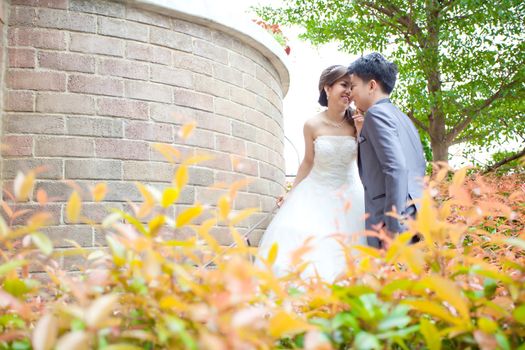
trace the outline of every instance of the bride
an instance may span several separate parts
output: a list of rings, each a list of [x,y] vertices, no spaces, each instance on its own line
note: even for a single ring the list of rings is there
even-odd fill
[[[302,260],[309,263],[300,275],[304,279],[319,276],[322,280],[331,283],[345,270],[345,252],[340,243],[351,244],[365,244],[365,238],[358,233],[364,233],[364,194],[357,167],[357,154],[356,127],[349,108],[351,102],[350,79],[344,66],[336,65],[327,68],[322,72],[319,83],[319,103],[328,108],[307,121],[304,126],[305,154],[290,192],[278,199],[278,204],[281,208],[268,227],[259,245],[257,265],[262,266],[262,260],[266,259],[273,245],[277,242],[277,254],[272,269],[277,276],[283,276],[294,270],[293,253],[306,244],[310,249],[302,256]],[[357,118],[359,128],[362,124],[362,118]]]

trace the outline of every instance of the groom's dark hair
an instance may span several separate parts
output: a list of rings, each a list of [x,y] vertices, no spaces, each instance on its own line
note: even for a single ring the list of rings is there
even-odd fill
[[[393,63],[387,60],[379,53],[373,53],[366,55],[359,58],[348,67],[348,75],[354,74],[363,80],[367,82],[373,79],[378,82],[385,93],[389,94],[393,91],[396,81],[396,76],[398,72],[397,66]]]

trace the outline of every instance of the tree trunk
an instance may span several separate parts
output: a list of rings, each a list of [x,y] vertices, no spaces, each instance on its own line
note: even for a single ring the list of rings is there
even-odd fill
[[[442,141],[437,141],[431,140],[431,144],[433,159],[434,162],[439,161],[444,162],[448,164],[448,153],[449,145]]]
[[[425,2],[427,15],[427,23],[428,37],[422,49],[425,58],[424,71],[427,78],[427,86],[431,101],[429,120],[429,135],[431,139],[431,144],[433,156],[433,161],[440,161],[448,163],[448,148],[449,144],[446,141],[446,129],[445,116],[441,94],[442,90],[441,73],[440,75],[439,49],[440,15],[439,11],[440,7],[439,1],[433,0],[428,0]]]
[[[439,108],[441,108],[441,104],[432,106],[431,111],[431,115],[429,119],[430,123],[429,128],[429,134],[431,141],[431,145],[433,156],[433,161],[439,161],[443,162],[448,163],[448,151],[449,145],[446,141],[446,136],[445,117],[443,111]],[[430,81],[432,84],[433,80]]]

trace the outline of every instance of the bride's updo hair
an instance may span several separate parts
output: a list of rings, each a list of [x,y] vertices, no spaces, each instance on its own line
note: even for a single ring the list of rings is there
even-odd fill
[[[321,106],[328,107],[328,100],[326,92],[324,89],[325,86],[331,86],[337,81],[346,75],[347,75],[347,67],[340,65],[332,65],[324,70],[321,74],[319,81],[319,85],[318,86],[320,95],[318,101]]]
[[[326,92],[324,88],[326,86],[330,86],[334,85],[337,81],[347,75],[348,71],[347,67],[340,65],[332,65],[324,70],[321,74],[318,87],[320,95],[318,101],[321,106],[328,107],[328,100]],[[355,124],[353,118],[352,119],[353,112],[351,108],[347,108],[345,115],[345,119],[355,128]]]

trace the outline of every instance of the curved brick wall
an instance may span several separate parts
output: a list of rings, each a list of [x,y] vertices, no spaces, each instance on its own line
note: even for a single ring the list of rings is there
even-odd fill
[[[133,181],[155,184],[158,188],[172,180],[173,167],[151,148],[155,142],[173,144],[189,155],[203,150],[213,155],[214,159],[193,168],[190,175],[190,185],[181,196],[179,209],[196,202],[213,203],[222,192],[205,187],[216,182],[228,182],[247,177],[254,181],[240,194],[233,205],[237,209],[254,206],[261,207],[263,214],[274,206],[274,196],[281,193],[284,182],[282,99],[287,90],[288,78],[285,66],[258,42],[220,25],[165,11],[160,15],[155,7],[139,8],[119,2],[82,0],[13,0],[3,3],[2,65],[3,109],[2,127],[3,142],[11,147],[3,151],[2,172],[4,186],[9,186],[18,169],[29,169],[45,163],[47,171],[39,176],[37,188],[42,188],[57,201],[51,205],[55,223],[48,231],[58,247],[68,246],[63,238],[76,240],[85,247],[103,242],[103,236],[89,227],[65,223],[64,207],[71,190],[65,180],[72,179],[85,189],[103,180],[110,186],[106,203],[85,203],[85,215],[99,221],[106,213],[106,204],[126,209],[126,199],[140,201],[141,197]],[[189,119],[199,124],[193,136],[184,143],[177,137],[180,126]],[[230,242],[225,228],[217,227],[214,232],[223,244]],[[254,241],[258,240],[261,230],[255,233]]]

